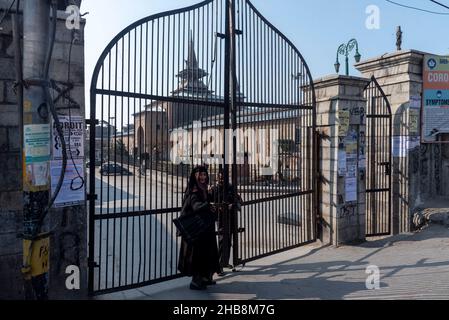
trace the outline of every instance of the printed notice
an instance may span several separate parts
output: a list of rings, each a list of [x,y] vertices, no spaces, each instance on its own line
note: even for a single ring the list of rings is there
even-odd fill
[[[59,118],[63,133],[66,144],[67,153],[69,156],[69,158],[78,159],[84,159],[84,119],[79,116],[60,116]],[[60,138],[56,129],[56,125],[53,121],[53,160],[62,159],[62,147],[61,143]]]
[[[55,201],[55,207],[64,207],[83,204],[85,200],[85,182],[83,160],[79,159],[80,160],[68,161],[64,179],[62,187]],[[54,193],[58,183],[62,168],[62,161],[56,160],[51,161],[51,182],[52,192]]]
[[[425,55],[424,59],[423,86],[423,127],[422,129],[423,141],[429,143],[437,141],[439,137],[443,134],[449,133],[449,56],[443,56]]]
[[[50,159],[50,125],[46,124],[41,125],[27,125],[24,129],[24,146],[26,174],[26,184],[32,187],[37,187],[46,186],[48,183],[48,162]]]
[[[352,202],[357,201],[357,178],[346,178],[345,183],[345,198],[346,202]]]
[[[340,110],[338,114],[339,120],[339,136],[342,137],[346,137],[347,134],[349,129],[350,119],[350,114],[349,110]]]
[[[346,172],[346,165],[347,167],[346,158],[346,152],[343,150],[339,150],[338,153],[338,175],[341,176],[345,176]]]

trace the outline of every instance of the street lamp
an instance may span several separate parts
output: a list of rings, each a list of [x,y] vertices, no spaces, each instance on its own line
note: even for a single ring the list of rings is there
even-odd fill
[[[336,72],[339,73],[340,67],[341,66],[339,62],[339,55],[343,55],[345,56],[346,68],[346,75],[349,76],[349,54],[354,48],[355,46],[356,50],[356,53],[354,57],[357,64],[361,59],[361,55],[359,52],[358,43],[356,39],[352,39],[346,44],[344,44],[340,45],[337,51],[337,58],[335,64],[334,64]]]

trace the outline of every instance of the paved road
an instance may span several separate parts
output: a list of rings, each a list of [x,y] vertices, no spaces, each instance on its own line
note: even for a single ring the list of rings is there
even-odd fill
[[[231,274],[218,280],[219,284],[205,292],[196,292],[186,289],[190,279],[185,278],[140,289],[97,297],[100,299],[161,299],[190,300],[277,299],[335,299],[339,300],[380,299],[394,300],[409,299],[449,299],[449,228],[439,225],[434,225],[419,233],[402,235],[370,241],[358,247],[348,246],[338,248],[328,247],[321,247],[317,244],[294,250],[250,263],[237,273]],[[366,268],[371,265],[379,266],[381,273],[380,290],[367,290],[365,284],[367,277]]]

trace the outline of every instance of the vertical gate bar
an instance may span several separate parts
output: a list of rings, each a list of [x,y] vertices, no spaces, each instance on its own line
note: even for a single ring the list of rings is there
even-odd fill
[[[111,161],[111,123],[110,125],[111,117],[111,95],[108,95],[107,101],[108,115],[108,124],[107,151],[108,163],[112,162]],[[105,275],[106,281],[105,279],[106,290],[108,287],[108,276],[109,272],[108,268],[109,256],[108,258],[109,248],[109,219],[105,220],[106,228],[106,235],[105,260],[106,264],[105,269]],[[107,193],[107,214],[110,214],[110,176],[108,173],[107,182],[108,180]],[[108,57],[108,89],[111,89],[111,52],[109,52]]]
[[[244,83],[242,87],[246,95],[246,98],[250,103],[252,99],[250,89],[251,89],[252,73],[250,75],[249,68],[249,62],[250,50],[248,47],[249,38],[251,34],[251,30],[248,22],[249,18],[248,7],[247,3],[243,0],[244,14],[244,32],[245,36],[244,51],[244,65],[245,65],[243,73],[246,75],[244,79]],[[246,228],[244,233],[241,237],[242,239],[241,243],[242,259],[246,259],[248,255],[248,237],[247,218],[249,213],[251,212],[252,206],[247,206],[242,208],[240,225],[241,227]],[[254,163],[250,163],[249,166],[248,182],[246,187],[250,186],[252,178],[253,173]],[[252,201],[252,192],[246,188],[244,201]],[[243,113],[245,119],[249,112],[243,107]],[[254,149],[255,141],[256,137],[254,136],[251,145]],[[252,153],[252,160],[256,156]],[[250,128],[254,130],[254,125]],[[256,177],[254,175],[254,183]],[[245,244],[243,247],[243,243]]]
[[[387,160],[387,156],[386,152],[387,148],[385,139],[386,137],[386,127],[385,108],[385,104],[382,96],[380,90],[378,90],[378,96],[380,108],[379,109],[380,113],[382,116],[381,120],[382,126],[380,141],[381,141],[381,160],[383,164],[382,169],[379,173],[381,177],[381,183],[380,188],[384,189],[386,188],[387,172],[388,167],[386,164]],[[386,233],[386,228],[385,224],[387,221],[388,212],[386,210],[386,192],[382,190],[382,204],[381,208],[382,216],[382,223],[380,233]]]
[[[119,250],[119,263],[118,267],[119,271],[118,280],[118,286],[121,286],[122,260],[122,223],[124,219],[120,218],[120,230],[119,237],[120,241]],[[122,37],[121,42],[122,59],[121,60],[121,90],[124,91],[124,57],[125,53],[124,44],[124,37]],[[123,213],[123,188],[124,190],[123,181],[123,174],[121,177],[121,192],[120,209],[120,213]],[[121,125],[123,128],[124,122],[124,98],[122,95],[121,100]],[[127,145],[130,146],[130,142],[129,141],[130,137],[128,134],[127,141]],[[129,150],[128,153],[127,158],[127,162],[129,165]],[[122,137],[122,141],[125,142],[124,137]]]
[[[377,129],[377,143],[379,146],[377,149],[377,164],[378,162],[377,179],[378,183],[377,188],[379,189],[383,188],[384,184],[384,177],[386,168],[383,164],[384,157],[383,152],[384,154],[383,137],[383,131],[384,119],[380,116],[378,122],[380,124]],[[381,235],[384,231],[384,218],[385,216],[383,203],[384,197],[384,192],[377,192],[377,208],[378,214],[377,225],[377,233]],[[379,92],[376,86],[376,99],[377,101],[376,106],[378,106],[377,115],[383,115],[382,108],[383,106],[379,97]],[[382,164],[380,167],[379,164]]]
[[[176,167],[176,186],[174,179],[174,164],[171,158],[168,162],[171,168],[171,184],[172,188],[171,201],[171,207],[174,208],[178,207],[178,174],[180,168]],[[173,232],[174,228],[173,227],[174,212],[171,212],[170,217],[170,233],[171,237],[170,246],[170,275],[173,275],[177,273],[177,269],[175,265],[174,267],[173,260],[174,243],[176,240],[176,233]],[[173,28],[174,36],[173,34],[172,53],[172,76],[171,74],[172,81],[171,85],[172,95],[174,95],[175,87],[175,73],[176,55],[175,57],[176,49],[176,38],[175,34],[176,30],[176,17],[180,17],[176,14],[173,18]],[[169,117],[169,109],[170,108],[166,107],[166,114],[167,128],[164,124],[164,132],[168,133],[169,129],[174,127],[173,117]],[[171,141],[169,136],[167,133],[167,140],[168,144]]]
[[[134,68],[133,75],[133,92],[136,93],[137,91],[137,34],[137,27],[134,30],[134,49],[133,51],[134,55],[133,64]],[[135,217],[132,217],[132,250],[131,257],[132,255],[131,266],[131,284],[135,283],[134,282],[134,271],[135,249],[134,245],[135,243]],[[136,212],[136,201],[135,197],[137,189],[136,184],[135,175],[133,175],[133,211]],[[136,98],[133,98],[133,109],[135,115],[136,113]],[[136,163],[134,159],[133,167],[136,168]],[[139,195],[139,202],[140,200],[140,193]],[[136,142],[133,143],[136,145]]]
[[[102,230],[103,220],[99,220],[99,227],[100,231],[98,245],[99,250],[98,271],[98,290],[101,286],[101,274],[103,269],[101,264],[102,260],[101,258],[102,248]],[[103,214],[103,177],[100,173],[100,208],[99,215]],[[101,161],[103,161],[104,151],[104,147],[103,140],[104,130],[103,123],[101,123],[101,139],[100,143],[101,149],[100,153]],[[103,120],[104,118],[104,96],[102,93],[101,98],[101,114],[100,119]],[[104,89],[104,70],[105,66],[103,61],[101,69],[102,76],[101,79],[101,88]]]
[[[154,264],[153,253],[153,224],[154,216],[155,215],[151,214],[154,206],[153,201],[153,194],[156,192],[157,194],[157,184],[154,192],[153,183],[153,154],[152,150],[153,140],[153,130],[150,130],[149,137],[150,151],[150,174],[149,178],[150,182],[150,192],[149,190],[150,198],[150,202],[149,204],[150,208],[150,212],[149,219],[150,217],[149,230],[149,251],[150,249],[149,258],[149,280],[153,279],[152,278],[152,268]],[[150,84],[150,91],[153,96],[154,90],[154,57],[154,50],[155,24],[153,19],[151,27],[151,51]],[[150,112],[150,118],[149,122],[152,127],[153,124],[153,114],[154,113]],[[153,105],[154,100],[150,100],[150,105]],[[145,112],[145,120],[148,114],[149,113]],[[148,124],[147,120],[144,121]],[[155,271],[156,268],[154,268],[154,273]],[[154,276],[155,278],[155,272]]]
[[[306,190],[310,177],[307,170],[307,160],[305,156],[308,142],[306,133],[307,127],[309,120],[310,114],[305,110],[301,110],[300,130],[301,134],[300,141],[301,139],[300,151],[301,149],[301,166],[300,170],[301,174],[301,190]],[[305,231],[307,218],[307,212],[306,208],[307,202],[307,197],[301,197],[300,201],[301,211],[306,213],[302,216],[301,220],[300,233],[301,242],[306,241],[305,236]],[[304,104],[309,101],[309,96],[305,93],[300,93],[300,104]],[[305,69],[301,62],[301,77],[300,86],[303,85]]]
[[[160,44],[160,18],[157,21],[157,26],[156,39],[157,37],[156,55],[155,88],[155,94],[159,96],[159,72]],[[158,230],[159,222],[158,215],[154,213],[155,233],[155,239],[154,237],[155,245],[154,270],[154,278],[157,278],[157,274],[158,246]],[[155,157],[155,164],[154,169],[155,181],[154,185],[156,194],[159,194],[158,175],[158,158],[157,156],[158,150],[156,145],[155,150],[154,150],[152,145],[152,156]],[[154,209],[158,209],[158,198],[154,198]],[[151,112],[151,125],[153,125],[153,120],[154,116],[153,112]],[[158,123],[158,114],[156,111],[155,119],[155,123]],[[157,131],[154,133],[156,142],[158,137]],[[160,101],[156,100],[152,103],[157,105]],[[153,130],[150,131],[153,132]]]
[[[131,82],[131,78],[130,74],[131,70],[131,31],[129,31],[127,35],[128,37],[128,53],[127,57],[128,61],[128,72],[127,79],[128,91],[131,92],[130,86]],[[126,232],[125,239],[126,237],[125,244],[126,242],[125,259],[125,284],[129,283],[128,282],[128,246],[129,240],[128,235],[129,219],[130,218],[126,217]],[[129,176],[127,176],[127,191],[126,211],[129,212],[129,196],[130,192],[129,187]],[[128,120],[130,117],[130,98],[128,97],[127,105],[128,113]]]
[[[140,28],[139,63],[139,88],[138,92],[142,94],[142,83],[143,85],[142,77],[142,73],[143,65],[142,67],[143,57],[143,27],[141,24]],[[139,230],[139,256],[138,277],[137,282],[140,282],[140,278],[142,266],[142,218],[140,214],[138,218]],[[142,191],[145,187],[145,180],[144,181],[144,186],[142,189],[142,178],[145,179],[145,167],[144,165],[143,172],[143,178],[142,177],[142,172],[141,172],[138,180],[139,182],[139,211],[145,212],[145,195],[143,201],[144,201],[144,205],[142,208]],[[146,114],[146,106],[144,105],[142,110],[142,100],[143,99],[139,98],[139,104],[138,108],[139,116],[140,121],[142,121],[142,111]],[[145,133],[142,138],[143,140],[143,148],[144,154],[146,153],[145,140]],[[142,170],[142,158],[139,164],[140,170]],[[136,175],[136,170],[138,174],[138,172],[135,167],[133,170],[134,175]],[[146,161],[144,156],[143,161]]]
[[[260,82],[262,78],[263,82],[263,62],[261,44],[261,29],[260,31],[261,23],[259,17],[256,17],[256,37],[257,59],[257,63],[258,69],[257,76],[258,82],[256,83],[257,89],[257,98],[259,103],[263,103],[263,89]],[[260,255],[261,249],[261,226],[262,206],[260,202],[257,205],[257,211],[255,216],[256,220],[255,231],[255,235],[257,247],[256,248],[255,256]],[[263,126],[258,121],[258,129],[260,130]],[[263,196],[263,192],[264,191],[260,190],[259,199]],[[266,119],[266,113],[265,115],[265,121]]]
[[[387,135],[386,134],[386,119],[384,116],[382,119],[382,146],[382,161],[384,164],[387,163],[387,157],[386,150],[387,152],[387,147],[385,139]],[[384,190],[382,193],[382,216],[383,214],[382,221],[382,234],[387,232],[386,228],[385,223],[387,223],[388,213],[386,203],[386,193]],[[381,173],[382,177],[382,183],[381,188],[384,189],[386,188],[387,172],[389,166],[385,165]],[[381,104],[382,116],[386,115],[385,114],[385,104],[383,100]],[[379,100],[383,99],[379,94]]]
[[[148,46],[149,32],[148,21],[145,24],[145,87],[144,91],[147,96],[148,94]],[[147,243],[147,219],[148,215],[146,214],[144,217],[144,246],[143,250],[144,254],[143,261],[143,278],[145,282],[146,278],[147,246],[146,248]],[[145,162],[143,180],[144,178],[144,206],[143,211],[147,212],[147,183],[148,185],[147,176],[147,167],[149,163]],[[147,120],[147,111],[146,109],[149,101],[145,98],[144,108],[143,113],[144,111],[144,122],[146,128]],[[146,129],[143,137],[144,143],[145,153],[147,153],[147,143],[148,145],[147,136],[147,131]],[[145,156],[145,161],[147,161],[149,157]],[[150,250],[151,253],[151,247]]]
[[[92,196],[96,194],[95,181],[95,177],[96,171],[95,167],[96,155],[96,118],[97,120],[96,111],[96,106],[97,96],[92,87],[90,93],[90,122],[89,131],[90,135],[89,154],[90,163],[89,170],[89,193],[91,197],[89,199],[89,233],[88,240],[89,238],[88,247],[89,252],[88,263],[88,294],[93,296],[94,290],[95,246],[95,238],[95,205],[96,199]],[[92,82],[96,87],[98,84],[98,79],[94,79]]]
[[[270,78],[271,80],[269,84],[270,98],[269,102],[273,104],[275,103],[275,79],[274,60],[275,62],[274,55],[274,46],[275,42],[274,35],[274,31],[270,30],[269,34],[270,38],[270,51],[269,49],[270,55]],[[275,235],[275,230],[276,222],[273,216],[272,211],[272,204],[270,204],[269,214],[270,222],[270,248],[274,251],[276,246]]]
[[[116,219],[113,219],[113,237],[112,260],[112,287],[115,287],[115,255],[116,233]],[[118,91],[117,87],[118,81],[118,43],[115,46],[115,71],[114,75],[115,79],[115,90]],[[117,179],[114,175],[114,213],[117,212]],[[114,137],[114,146],[113,146],[115,150],[114,155],[114,163],[117,164],[117,152],[116,148],[117,144],[117,131],[115,128]],[[117,96],[114,96],[114,102],[115,106],[114,115],[116,118],[115,123],[115,127],[117,127],[118,120],[117,113]],[[123,132],[122,134],[122,140],[123,138]]]
[[[393,161],[393,144],[391,139],[393,138],[393,115],[392,115],[390,103],[387,100],[388,123],[388,160],[390,163],[390,168],[388,179],[388,233],[392,235],[392,225],[393,221],[392,212],[392,189],[394,164]]]
[[[157,169],[158,173],[161,177],[160,209],[164,209],[164,161],[163,159],[164,155],[163,130],[160,130],[160,136],[156,127],[156,133],[159,137],[161,142],[160,145],[161,151],[158,150],[158,155],[157,157],[160,162],[160,165]],[[164,96],[165,75],[164,68],[165,64],[166,48],[166,17],[162,17],[162,46],[161,55],[162,59],[160,71],[161,71],[161,95]],[[164,248],[167,249],[166,243],[163,242],[164,236],[163,238],[164,222],[163,218],[167,214],[159,214],[160,241],[159,277],[162,278],[163,268],[163,256]],[[162,112],[158,112],[160,101],[157,106],[157,123],[163,123],[163,116]],[[167,198],[167,194],[165,194],[165,198]],[[168,63],[168,57],[167,59],[167,65]],[[157,145],[159,146],[159,142]]]
[[[269,47],[269,32],[268,34],[269,28],[265,23],[263,33],[264,37],[264,51],[263,49],[264,55],[264,75],[263,79],[264,83],[264,102],[269,103],[270,96],[269,85],[269,81],[270,77],[269,75],[270,67],[269,69],[270,64]],[[263,235],[264,239],[264,254],[269,252],[269,238],[268,236],[269,232],[270,216],[269,203],[264,203],[264,231]]]

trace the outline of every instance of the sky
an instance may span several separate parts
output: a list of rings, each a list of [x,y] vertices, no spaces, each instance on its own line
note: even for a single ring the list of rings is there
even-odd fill
[[[314,78],[335,74],[334,65],[338,46],[355,37],[358,41],[362,60],[375,57],[396,50],[396,27],[401,25],[403,33],[403,50],[412,49],[443,55],[449,53],[449,38],[447,32],[449,25],[449,10],[436,5],[429,0],[394,0],[395,2],[445,14],[438,15],[397,6],[385,0],[251,0],[255,7],[275,26],[288,37],[304,56]],[[105,47],[117,33],[137,20],[164,11],[180,8],[200,2],[200,0],[84,0],[81,9],[81,13],[90,12],[86,17],[85,39],[86,93],[89,91],[91,76],[97,60]],[[374,5],[379,8],[379,29],[368,29],[365,24],[371,14],[366,12],[368,7]],[[354,60],[351,55],[351,75],[360,75],[353,67]],[[340,58],[340,62],[344,72],[344,59]],[[440,0],[440,2],[449,5],[449,0]]]

